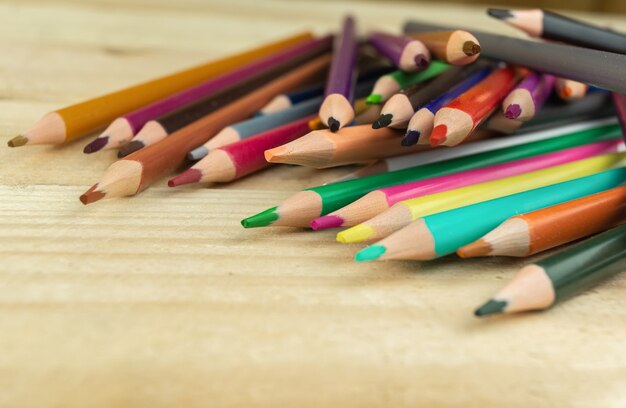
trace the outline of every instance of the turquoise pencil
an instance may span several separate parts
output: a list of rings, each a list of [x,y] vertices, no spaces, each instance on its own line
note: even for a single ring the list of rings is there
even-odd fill
[[[626,168],[621,167],[588,176],[527,191],[427,216],[419,219],[375,244],[361,250],[356,256],[356,261],[365,261],[390,259],[405,260],[428,260],[454,253],[459,248],[476,240],[510,217],[554,205],[616,187],[626,180]]]

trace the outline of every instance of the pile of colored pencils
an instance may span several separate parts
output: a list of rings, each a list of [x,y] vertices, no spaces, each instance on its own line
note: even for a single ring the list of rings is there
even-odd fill
[[[626,153],[622,153],[626,114],[626,83],[621,72],[626,65],[626,35],[540,10],[522,11],[491,9],[487,12],[535,37],[559,42],[529,41],[457,27],[447,27],[412,21],[407,23],[401,35],[378,30],[367,34],[366,41],[359,40],[355,18],[347,16],[338,34],[318,37],[305,33],[54,111],[43,117],[35,126],[8,142],[11,147],[39,144],[62,144],[106,128],[83,149],[86,154],[117,148],[119,158],[80,199],[85,205],[107,198],[135,195],[160,178],[183,166],[189,167],[168,181],[170,187],[193,183],[225,183],[256,173],[276,162],[319,168],[365,163],[362,168],[337,180],[298,192],[278,205],[242,220],[244,228],[275,226],[305,227],[315,230],[348,227],[336,235],[341,243],[372,243],[356,253],[356,261],[393,260],[430,260],[455,253],[462,258],[489,256],[526,257],[585,238],[590,238],[525,267],[501,292],[475,311],[477,316],[548,308],[563,297],[585,289],[626,267],[626,188]]]

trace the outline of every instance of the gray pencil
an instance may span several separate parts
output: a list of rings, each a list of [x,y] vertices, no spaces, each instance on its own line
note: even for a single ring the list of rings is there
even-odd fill
[[[622,93],[626,92],[626,79],[623,74],[626,64],[626,55],[554,43],[543,43],[483,32],[469,29],[478,40],[481,47],[481,56],[496,59],[509,63],[522,65],[538,71],[544,72],[586,83],[609,90]],[[415,32],[443,31],[459,28],[424,23],[415,21],[408,21],[404,27],[404,32],[408,33]]]

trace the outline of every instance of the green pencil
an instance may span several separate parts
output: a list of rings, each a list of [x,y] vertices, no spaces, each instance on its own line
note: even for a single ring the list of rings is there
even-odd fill
[[[393,95],[403,89],[408,88],[426,81],[438,75],[448,69],[451,66],[441,61],[432,61],[429,66],[425,70],[415,73],[408,73],[398,70],[382,76],[377,80],[370,95],[366,99],[366,104],[381,104],[387,100]]]
[[[429,260],[454,253],[461,247],[473,242],[512,216],[540,209],[616,187],[626,179],[626,168],[622,167],[595,174],[518,193],[426,216],[417,220],[380,241],[358,252],[356,256],[356,261],[389,260]]]
[[[246,228],[273,226],[309,227],[309,223],[316,218],[334,211],[358,199],[373,190],[394,185],[416,181],[438,176],[511,161],[581,145],[596,141],[612,139],[621,137],[621,131],[618,124],[606,124],[596,127],[569,133],[553,138],[476,154],[454,159],[371,176],[353,180],[310,188],[295,194],[276,206],[245,219],[241,223]]]
[[[475,311],[476,316],[483,316],[495,314],[547,309],[559,301],[591,287],[612,275],[626,270],[626,224],[605,232],[532,264],[523,267],[508,285],[503,288],[497,295]]]

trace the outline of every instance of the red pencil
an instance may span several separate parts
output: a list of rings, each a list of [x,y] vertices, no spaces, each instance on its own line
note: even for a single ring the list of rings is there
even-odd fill
[[[279,127],[258,134],[244,140],[212,150],[209,154],[186,171],[168,181],[170,187],[199,182],[230,182],[260,170],[271,165],[265,160],[264,151],[279,146],[294,140],[310,132],[309,121],[317,116],[314,115],[299,119]]]
[[[496,70],[469,90],[450,102],[436,113],[434,120],[434,127],[430,137],[430,142],[433,147],[440,145],[454,146],[464,141],[471,132],[498,107],[501,102],[515,86],[519,76],[512,68],[507,67]]]

